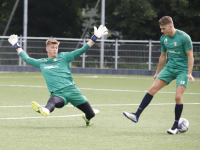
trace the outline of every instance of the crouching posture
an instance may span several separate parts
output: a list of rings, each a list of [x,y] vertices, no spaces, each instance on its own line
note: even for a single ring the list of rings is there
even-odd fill
[[[61,108],[66,105],[70,102],[74,106],[81,110],[85,114],[81,117],[86,121],[86,125],[89,126],[91,125],[91,120],[95,115],[94,111],[86,98],[77,87],[74,82],[69,66],[71,61],[75,59],[79,56],[84,53],[92,47],[96,40],[104,35],[108,35],[108,31],[105,26],[101,25],[98,29],[94,26],[94,34],[90,40],[80,49],[75,50],[70,52],[64,52],[58,53],[58,49],[60,42],[54,39],[48,39],[46,42],[46,49],[48,56],[48,58],[37,59],[31,58],[24,52],[19,44],[19,39],[17,35],[11,35],[8,40],[10,44],[12,44],[21,58],[26,62],[35,67],[40,68],[44,78],[45,78],[48,89],[50,93],[50,97],[45,107],[40,106],[39,104],[33,101],[32,106],[35,111],[38,112],[44,116],[48,116],[56,108]]]

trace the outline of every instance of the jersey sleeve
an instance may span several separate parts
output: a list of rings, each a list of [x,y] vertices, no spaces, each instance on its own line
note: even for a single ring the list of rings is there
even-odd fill
[[[23,51],[21,52],[20,52],[19,56],[26,62],[31,65],[37,68],[41,67],[40,66],[40,59],[34,59],[28,56],[29,55],[25,52]]]
[[[160,41],[161,46],[161,50],[162,52],[166,52],[167,50],[164,45],[163,43],[164,41],[162,37],[164,36],[161,36]]]
[[[186,35],[185,34],[183,43],[185,51],[188,51],[194,48],[193,47],[192,41],[189,35]]]
[[[86,44],[80,49],[78,49],[71,52],[68,52],[64,53],[64,56],[67,61],[70,62],[75,59],[79,56],[84,53],[88,50],[89,50],[90,46],[87,44]]]

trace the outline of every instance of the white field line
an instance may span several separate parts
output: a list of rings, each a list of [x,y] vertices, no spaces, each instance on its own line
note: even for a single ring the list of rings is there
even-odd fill
[[[94,106],[112,106],[110,107],[115,106],[137,106],[140,104],[94,104],[93,106],[92,104],[92,108]],[[175,105],[175,103],[160,103],[156,104],[148,104],[154,106],[161,105],[159,106],[164,105]],[[185,104],[188,105],[193,105],[200,104],[200,103],[184,103],[185,106]]]
[[[43,119],[58,118],[63,118],[72,117],[81,116],[84,114],[75,114],[77,115],[73,115],[59,116],[55,116],[39,117],[24,117],[8,118],[0,118],[0,120],[15,120],[30,119]],[[127,106],[140,105],[138,104],[95,104],[93,106],[92,104],[92,108],[94,106]],[[20,105],[22,106],[0,106],[0,108],[9,108],[24,107],[32,107],[30,106],[26,106]],[[174,103],[159,103],[157,104],[149,104],[152,105],[174,105]],[[200,104],[200,103],[185,103],[183,104],[195,105]],[[98,113],[101,112],[97,109],[93,109],[95,113]],[[71,105],[66,105],[69,107],[74,107]]]
[[[149,77],[145,78],[135,77],[123,77],[117,76],[119,77],[107,76],[72,76],[75,78],[106,78],[113,79],[111,78],[116,79],[146,79],[153,80],[153,77],[149,78],[151,77],[147,78]],[[42,76],[0,76],[0,78],[45,78]]]
[[[101,91],[105,91],[120,92],[139,92],[146,93],[147,91],[132,90],[126,90],[112,89],[101,89],[87,88],[80,88],[78,89],[85,90],[90,90]],[[22,85],[10,85],[0,84],[0,86],[4,86],[17,87],[22,87],[37,88],[48,88],[45,86],[36,86]],[[164,92],[160,91],[157,93],[165,93],[174,94],[177,92]],[[200,95],[200,93],[189,93],[185,92],[184,94],[185,94]]]
[[[9,118],[0,118],[0,120],[11,120],[24,119],[44,119],[57,118],[63,118],[72,117],[81,116],[84,114],[76,114],[78,115],[74,115],[60,116],[54,116],[40,117],[23,117]]]
[[[94,107],[97,106],[99,107],[112,106],[110,107],[115,106],[136,106],[140,104],[94,104],[90,106]],[[0,106],[0,108],[28,108],[33,106],[30,105],[21,105],[17,106]],[[175,103],[158,103],[156,104],[148,104],[154,106],[160,105],[158,106],[165,105],[175,105]],[[184,103],[184,105],[199,105],[200,103]],[[64,107],[75,107],[72,105],[67,105]],[[44,106],[46,105],[42,105],[40,106]],[[96,109],[93,110],[96,111]]]
[[[47,86],[39,86],[35,85],[37,86],[24,85],[12,85],[0,84],[0,86],[4,86],[17,87],[23,87],[36,88],[47,88]]]
[[[17,79],[20,78],[18,79],[23,78],[45,78],[42,76],[0,76],[0,78],[6,78],[4,79],[9,78]]]
[[[54,116],[40,117],[23,117],[9,118],[0,118],[0,120],[16,120],[19,119],[17,120],[22,119],[42,119],[46,118],[44,119],[57,118],[63,118],[72,117],[81,116],[84,114],[75,114],[77,115],[73,115],[59,116]],[[99,110],[97,109],[93,109],[95,113],[95,114],[99,113]]]
[[[76,76],[75,74],[74,78],[99,78],[114,79],[133,79],[137,80],[139,79],[144,80],[142,79],[147,80],[152,80],[153,82],[153,77],[143,77],[145,78],[137,77],[131,77],[117,76]],[[0,78],[43,78],[43,76],[13,76],[15,77],[11,76],[0,76]],[[197,81],[196,79],[195,82],[200,82],[200,79],[199,81],[197,77]]]
[[[15,120],[30,119],[44,119],[59,118],[63,118],[72,117],[81,116],[84,114],[75,114],[77,115],[73,115],[59,116],[55,116],[39,117],[24,117],[8,118],[0,118],[0,120]],[[95,104],[93,106],[92,104],[92,108],[94,106],[127,106],[140,105],[138,104]],[[20,105],[22,106],[0,106],[0,108],[9,108],[24,107],[32,107],[30,106],[26,106]],[[157,104],[149,104],[152,105],[174,105],[174,103],[159,103]],[[200,103],[183,103],[186,104],[193,105],[200,104]],[[99,113],[100,111],[97,109],[93,109],[95,113]],[[71,105],[66,105],[69,107],[74,107]]]
[[[133,77],[122,77],[118,76],[120,77],[116,77],[110,76],[111,77],[107,76],[73,76],[73,78],[102,78],[113,79],[111,78],[116,79],[146,79],[153,80],[153,77],[149,78],[151,77],[147,78]],[[0,78],[17,78],[15,79],[20,78],[18,79],[23,78],[45,78],[42,76],[0,76]]]

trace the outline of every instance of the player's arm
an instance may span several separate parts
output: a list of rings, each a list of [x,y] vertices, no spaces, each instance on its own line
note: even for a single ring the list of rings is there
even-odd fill
[[[8,40],[11,45],[14,46],[14,47],[16,50],[19,56],[26,62],[35,67],[38,67],[39,69],[39,61],[36,59],[31,58],[26,54],[28,53],[24,52],[19,43],[19,39],[17,35],[11,35]]]
[[[158,66],[156,72],[154,76],[154,80],[156,78],[165,65],[167,58],[167,52],[161,52],[161,54],[159,58],[159,61]]]
[[[16,50],[19,56],[19,54],[24,50],[21,48],[17,48]]]
[[[87,51],[88,50],[93,46],[97,39],[102,37],[103,36],[108,34],[108,30],[105,26],[101,25],[100,25],[98,29],[95,27],[94,28],[94,34],[91,38],[87,43],[88,44],[86,44],[80,49],[75,50],[71,52],[74,56],[74,60],[76,58]]]
[[[194,79],[192,75],[193,65],[194,63],[193,50],[188,50],[190,51],[186,51],[186,52],[188,59],[188,72],[187,76],[191,81],[192,79],[192,84],[194,81]]]

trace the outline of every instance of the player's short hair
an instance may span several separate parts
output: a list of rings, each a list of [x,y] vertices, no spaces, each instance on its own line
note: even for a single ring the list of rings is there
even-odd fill
[[[161,25],[173,24],[173,21],[171,17],[169,16],[165,16],[163,17],[158,21],[160,26]]]
[[[59,45],[61,43],[54,39],[48,39],[46,42],[46,46],[48,46],[52,44],[56,44]]]

